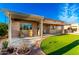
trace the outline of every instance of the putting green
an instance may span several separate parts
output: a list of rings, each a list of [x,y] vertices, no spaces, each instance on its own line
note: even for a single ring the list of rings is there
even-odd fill
[[[66,35],[52,36],[49,37],[45,39],[41,42],[41,48],[44,53],[52,55],[55,54],[61,54],[59,55],[63,54],[70,55],[76,55],[74,54],[79,55],[78,51],[79,53],[79,45],[78,47],[79,43],[78,44],[79,40],[78,42],[79,38],[79,35],[68,34]]]

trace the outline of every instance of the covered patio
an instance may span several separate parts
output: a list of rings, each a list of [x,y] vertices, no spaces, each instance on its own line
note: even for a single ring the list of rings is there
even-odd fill
[[[17,12],[11,12],[11,11],[8,11],[7,14],[9,18],[9,40],[10,42],[9,43],[10,43],[10,45],[16,45],[16,43],[17,43],[17,45],[21,44],[23,42],[24,43],[24,42],[29,45],[29,44],[33,44],[34,42],[33,41],[35,41],[35,39],[38,39],[38,38],[40,39],[40,38],[42,38],[43,35],[43,19],[44,19],[43,17],[40,16],[37,16],[37,15],[28,15],[28,14],[21,14],[21,13],[17,13]],[[20,26],[27,25],[23,28]],[[30,29],[29,26],[30,26]],[[34,38],[34,37],[36,37]],[[33,40],[33,41],[32,41]],[[18,42],[18,43],[17,43]]]
[[[63,29],[64,25],[64,22],[56,20],[48,19],[42,16],[30,14],[26,14],[18,12],[11,11],[7,10],[3,10],[3,13],[4,11],[7,17],[8,15],[9,21],[9,25],[8,30],[9,28],[8,32],[9,44],[12,45],[16,45],[17,46],[25,42],[26,44],[31,45],[35,43],[35,41],[40,40],[44,37],[48,37],[46,36],[57,34],[58,32],[63,33],[64,31],[64,27]]]

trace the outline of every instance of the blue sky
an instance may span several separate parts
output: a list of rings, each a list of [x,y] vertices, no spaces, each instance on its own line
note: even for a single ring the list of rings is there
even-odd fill
[[[73,13],[73,15],[71,14],[72,11],[67,11],[67,8],[69,9],[70,8],[72,7],[73,9],[77,8],[79,4],[69,4],[68,5],[63,3],[63,4],[61,3],[59,4],[59,3],[44,3],[42,4],[42,3],[7,3],[7,4],[3,4],[4,3],[0,4],[0,8],[5,8],[5,9],[8,9],[13,11],[22,12],[22,13],[27,13],[27,14],[36,14],[37,15],[43,16],[47,18],[55,19],[55,20],[62,20],[62,21],[67,21],[68,20],[68,22],[74,22],[75,20],[72,21],[73,18],[76,19],[76,22],[79,22],[78,20],[78,17],[77,17],[78,16],[78,13],[79,11],[77,10],[76,12]],[[6,16],[4,16],[4,14],[2,12],[0,12],[0,17],[1,19],[0,19],[0,22],[7,22],[7,17]],[[74,16],[74,13],[76,16]],[[66,8],[66,9],[65,8]],[[67,11],[67,12],[66,11]],[[66,14],[66,15],[65,14]],[[72,17],[71,17],[72,16]]]

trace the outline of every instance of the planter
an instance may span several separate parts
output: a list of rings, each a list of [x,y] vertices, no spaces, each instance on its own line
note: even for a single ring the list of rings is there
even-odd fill
[[[5,49],[1,49],[1,50],[0,54],[3,55],[12,55],[15,51],[16,53],[16,48],[13,47],[9,47]]]
[[[2,49],[1,51],[1,55],[7,55],[8,54],[7,49]]]

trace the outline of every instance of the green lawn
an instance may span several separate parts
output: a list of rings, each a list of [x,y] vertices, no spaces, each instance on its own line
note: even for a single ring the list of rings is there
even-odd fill
[[[67,35],[51,36],[45,39],[41,42],[41,48],[44,51],[44,53],[53,55],[53,53],[57,53],[57,50],[58,50],[58,53],[60,53],[61,54],[61,52],[63,52],[63,54],[66,54],[66,55],[79,55],[79,45],[78,45],[79,43],[78,43],[78,40],[79,40],[79,35],[67,34]],[[67,45],[69,45],[68,47]],[[63,48],[62,50],[61,48]],[[69,48],[68,50],[67,48]],[[63,47],[65,47],[63,48]],[[65,49],[64,48],[65,48]],[[55,52],[56,51],[56,52]],[[52,53],[52,54],[51,53]]]

